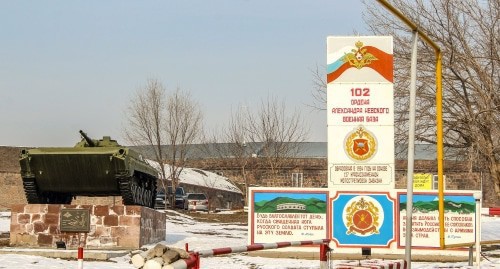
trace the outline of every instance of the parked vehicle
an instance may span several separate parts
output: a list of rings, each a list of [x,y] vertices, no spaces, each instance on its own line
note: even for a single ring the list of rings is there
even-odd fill
[[[175,209],[176,208],[183,209],[184,207],[184,201],[185,191],[183,187],[177,187],[175,193],[173,193],[172,188],[173,187],[169,185],[167,188],[168,188],[167,197],[168,205]],[[173,205],[174,206],[171,206],[171,202],[174,198],[175,201]],[[175,195],[175,199],[174,197]]]
[[[203,193],[187,193],[184,197],[184,210],[204,211],[208,212],[209,210],[209,204],[207,196]]]
[[[169,200],[167,199],[165,199],[165,194],[163,191],[159,191],[158,193],[157,191],[154,207],[156,209],[166,209],[170,204]]]

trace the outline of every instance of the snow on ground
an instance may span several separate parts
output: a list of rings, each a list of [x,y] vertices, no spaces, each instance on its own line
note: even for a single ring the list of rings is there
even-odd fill
[[[184,248],[185,243],[189,243],[192,250],[201,250],[224,247],[243,246],[247,244],[247,225],[224,224],[197,222],[191,217],[172,211],[168,211],[167,232],[167,239],[163,243],[172,246]],[[243,254],[234,254],[222,257],[209,257],[201,259],[201,268],[216,269],[226,268],[237,269],[277,269],[292,268],[296,269],[319,268],[319,261],[313,260],[285,259],[254,257]],[[46,269],[77,268],[77,261],[71,261],[34,256],[14,254],[1,254],[0,259],[0,268],[35,269]],[[84,261],[84,269],[133,269],[134,267],[129,263],[130,257],[126,256],[115,258],[108,262],[98,262]],[[482,240],[500,240],[500,217],[482,217]],[[427,263],[417,262],[412,264],[412,268],[422,269],[427,268],[476,268],[466,266],[467,262],[455,263]],[[9,231],[10,221],[10,212],[0,212],[0,233]],[[490,258],[482,261],[481,268],[500,268],[500,258]],[[500,255],[500,251],[496,250],[495,254]],[[335,265],[343,261],[334,261]]]

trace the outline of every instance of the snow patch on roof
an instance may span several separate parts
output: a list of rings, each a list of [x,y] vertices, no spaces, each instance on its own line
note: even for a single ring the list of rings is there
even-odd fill
[[[238,193],[242,194],[242,191],[231,182],[227,177],[221,176],[212,172],[207,171],[195,168],[183,168],[179,176],[180,183],[201,186],[216,189],[232,192]],[[158,163],[151,160],[146,161],[158,171],[160,171],[160,167]],[[164,166],[167,178],[170,176],[170,165],[166,164]],[[159,172],[157,177],[161,178],[161,173]]]

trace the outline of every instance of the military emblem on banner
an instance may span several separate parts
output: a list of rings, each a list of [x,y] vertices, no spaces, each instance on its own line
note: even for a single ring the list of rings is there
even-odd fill
[[[377,143],[375,138],[373,134],[361,126],[351,132],[346,136],[345,143],[345,151],[350,158],[355,161],[364,161],[368,160],[373,157],[377,150]]]
[[[346,53],[342,59],[343,61],[348,63],[352,66],[358,68],[356,69],[360,69],[366,65],[370,64],[374,61],[379,60],[374,55],[368,52],[368,49],[363,46],[363,42],[359,41],[358,40],[355,44],[355,45],[357,49],[352,49],[350,53]]]
[[[347,229],[346,234],[354,234],[360,236],[368,236],[374,234],[379,234],[379,230],[383,219],[383,211],[380,205],[376,200],[368,201],[369,197],[362,197],[358,200],[353,201],[347,205],[344,213],[345,217],[345,222]]]

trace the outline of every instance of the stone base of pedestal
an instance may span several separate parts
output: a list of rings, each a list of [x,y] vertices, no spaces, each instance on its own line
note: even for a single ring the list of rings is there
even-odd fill
[[[81,246],[91,249],[137,249],[144,245],[156,243],[165,240],[166,232],[166,217],[164,213],[148,208],[140,206],[126,206],[120,205],[116,206],[98,205],[66,205],[44,204],[23,204],[12,206],[11,211],[10,240],[10,247],[22,247],[57,248],[56,242],[64,242],[65,248],[77,248]],[[90,215],[90,228],[88,232],[75,232],[61,231],[61,213],[62,209],[87,209]]]

